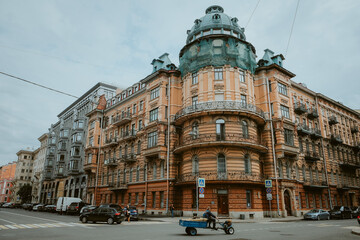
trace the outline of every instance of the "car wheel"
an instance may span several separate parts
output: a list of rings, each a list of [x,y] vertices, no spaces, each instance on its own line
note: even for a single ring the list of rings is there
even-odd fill
[[[82,223],[87,223],[88,219],[87,221],[87,217],[83,217],[82,219]]]
[[[233,227],[229,227],[227,230],[227,234],[233,235],[235,231]]]
[[[190,234],[189,229],[191,228],[187,227],[186,227],[185,231],[189,236]]]
[[[197,234],[197,230],[195,228],[191,227],[192,228],[188,228],[190,229],[188,230],[190,235],[193,236],[195,236]]]
[[[113,224],[114,222],[113,218],[108,218],[107,223],[109,224]]]
[[[327,216],[327,220],[330,220],[330,216]]]
[[[93,221],[91,222],[95,224],[96,222],[97,221]]]
[[[320,216],[317,216],[317,220],[319,221],[320,220]]]

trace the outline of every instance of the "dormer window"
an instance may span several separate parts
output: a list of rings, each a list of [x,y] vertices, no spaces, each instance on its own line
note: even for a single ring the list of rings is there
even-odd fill
[[[214,14],[212,18],[213,21],[215,22],[219,22],[221,18],[220,14]]]

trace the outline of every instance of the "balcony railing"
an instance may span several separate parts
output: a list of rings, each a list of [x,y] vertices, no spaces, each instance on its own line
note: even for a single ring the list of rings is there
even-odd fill
[[[339,144],[343,143],[343,141],[340,135],[338,135],[332,134],[331,137],[330,142],[331,140],[331,143],[335,144]]]
[[[215,145],[221,144],[221,145],[225,144],[232,145],[243,145],[251,147],[252,146],[256,148],[262,149],[266,149],[267,143],[256,136],[248,135],[247,136],[240,133],[224,134],[219,135],[219,134],[214,133],[212,134],[201,134],[189,136],[182,137],[179,141],[175,142],[175,150],[179,150],[179,148],[183,148],[187,146],[192,147],[198,147],[202,145],[208,146],[209,142]]]
[[[302,103],[295,103],[294,106],[294,112],[300,115],[307,112],[306,105]]]
[[[351,133],[355,133],[359,132],[359,130],[358,126],[352,126],[351,129]]]
[[[129,130],[131,131],[126,131],[122,132],[121,136],[123,140],[124,138],[124,140],[127,139],[134,139],[136,136],[137,131],[135,130]]]
[[[119,126],[127,123],[131,121],[131,115],[132,117],[131,113],[125,112],[124,112],[120,115],[115,116],[117,117],[112,118],[112,124],[116,126]]]
[[[306,180],[303,185],[305,186],[303,187],[318,188],[327,188],[327,184],[326,181],[312,180]]]
[[[208,181],[221,181],[225,180],[230,181],[235,181],[252,182],[261,183],[264,181],[265,177],[264,175],[257,173],[247,173],[244,171],[235,171],[219,172],[215,171],[202,171],[195,173],[191,173],[179,175],[176,180],[178,182],[176,183],[195,182],[198,177],[207,179],[205,180]]]
[[[321,138],[322,137],[321,130],[316,128],[312,128],[311,131],[311,137],[316,139],[317,138]]]
[[[308,134],[306,135],[310,135],[312,133],[310,128],[305,124],[298,124],[297,126],[297,130],[298,134],[303,135]]]
[[[346,160],[342,162],[339,162],[339,166],[343,168],[346,168],[351,170],[355,170],[359,168],[360,168],[360,163],[355,161]]]
[[[127,183],[125,183],[121,181],[122,182],[117,182],[113,184],[113,185],[110,189],[111,191],[124,190],[128,189],[128,187]]]
[[[346,183],[338,183],[337,186],[337,188],[342,190],[346,190],[350,189],[350,186]]]
[[[175,121],[180,118],[184,116],[198,112],[203,112],[215,110],[241,111],[250,112],[255,114],[264,119],[265,119],[265,115],[263,111],[259,108],[253,105],[249,104],[245,104],[240,102],[234,101],[211,101],[209,102],[205,102],[183,108],[175,114]]]
[[[110,138],[108,139],[106,138],[104,142],[104,145],[107,146],[117,145],[118,144],[118,140],[117,137],[112,137],[114,138]]]
[[[330,116],[328,119],[329,124],[332,125],[339,123],[336,117],[337,116]]]
[[[128,163],[132,162],[135,162],[136,160],[136,155],[134,154],[124,154],[121,159],[123,159],[121,160]]]
[[[117,166],[118,162],[117,164],[116,158],[109,158],[104,160],[104,165],[107,166],[112,167]]]
[[[309,110],[308,108],[307,117],[310,119],[314,119],[319,117],[319,115],[316,109],[312,108],[310,108]]]
[[[321,159],[320,158],[320,157],[318,153],[317,152],[313,152],[307,151],[305,154],[305,160],[309,162],[315,162]]]

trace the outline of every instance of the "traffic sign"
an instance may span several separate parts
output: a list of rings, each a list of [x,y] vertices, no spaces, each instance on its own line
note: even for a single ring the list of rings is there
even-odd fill
[[[265,180],[265,187],[268,188],[272,188],[272,180]]]
[[[267,188],[266,191],[267,193],[271,193],[272,192],[271,188]]]
[[[266,194],[267,200],[272,200],[272,194],[271,193],[268,193]]]
[[[204,198],[204,194],[199,194],[199,198]]]
[[[198,178],[198,187],[205,187],[205,178]]]
[[[204,188],[202,187],[199,188],[199,193],[202,194],[204,194]]]

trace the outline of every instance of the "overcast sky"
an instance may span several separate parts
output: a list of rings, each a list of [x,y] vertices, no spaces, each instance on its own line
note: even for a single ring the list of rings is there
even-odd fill
[[[0,0],[0,71],[60,90],[79,97],[99,81],[122,87],[127,87],[149,75],[152,70],[151,61],[166,52],[174,63],[178,65],[178,55],[186,40],[186,31],[193,26],[194,20],[205,15],[206,8],[215,4],[221,5],[229,16],[238,18],[240,27],[245,27],[258,1],[254,0],[241,0],[203,1],[186,0],[176,1],[94,0],[63,0],[59,1],[49,0]],[[297,75],[293,80],[307,84],[310,89],[324,94],[354,109],[360,109],[360,83],[357,72],[360,68],[360,0],[301,0],[299,6],[290,45],[286,55],[286,49],[295,12],[297,0],[261,0],[257,8],[245,30],[246,38],[256,48],[258,59],[262,57],[264,49],[269,48],[277,54],[281,53],[286,57],[284,67]],[[0,135],[0,166],[17,159],[16,152],[22,149],[39,147],[38,137],[47,132],[51,124],[57,122],[57,115],[76,99],[43,89],[0,74],[0,110],[1,114]]]

